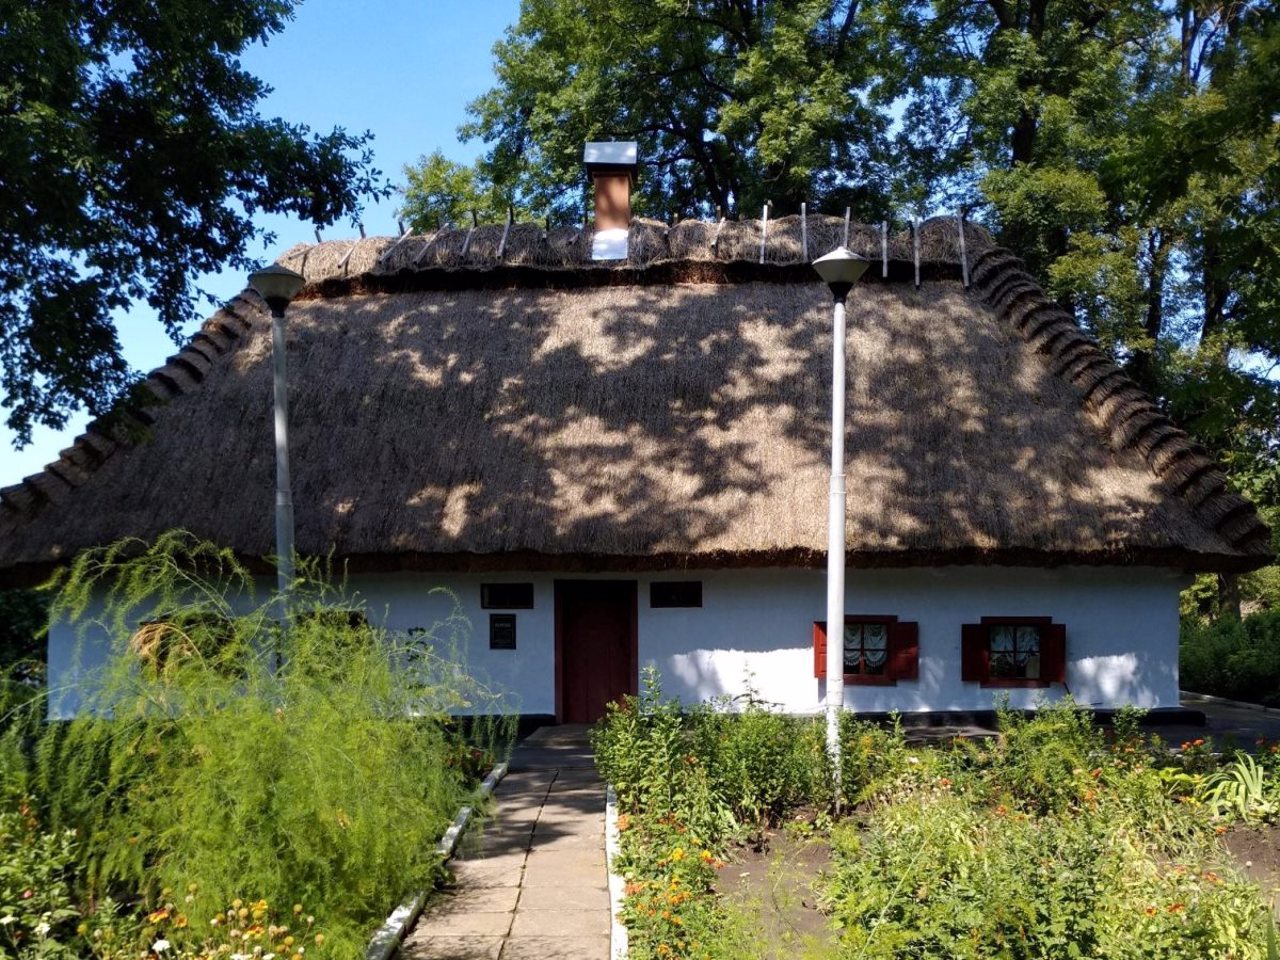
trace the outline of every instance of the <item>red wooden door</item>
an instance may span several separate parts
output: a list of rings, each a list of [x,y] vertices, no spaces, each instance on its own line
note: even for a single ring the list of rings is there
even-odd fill
[[[592,723],[604,716],[606,704],[636,690],[636,623],[637,585],[635,581],[556,581],[556,617],[557,695],[559,719],[564,723]]]

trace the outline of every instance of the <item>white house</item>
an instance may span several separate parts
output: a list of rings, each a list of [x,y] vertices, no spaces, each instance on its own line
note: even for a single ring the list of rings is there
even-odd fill
[[[571,721],[595,720],[608,700],[636,689],[642,667],[656,664],[667,690],[691,701],[746,689],[797,713],[820,710],[825,688],[814,667],[823,647],[831,298],[807,263],[845,239],[842,219],[810,216],[767,223],[629,223],[626,261],[591,261],[592,232],[519,225],[299,246],[281,258],[309,281],[287,316],[298,550],[347,562],[352,584],[393,628],[427,625],[437,614],[432,586],[451,587],[472,619],[471,662],[517,694],[523,713]],[[1084,704],[1177,707],[1177,594],[1195,571],[1249,570],[1269,560],[1268,534],[1248,502],[1225,489],[1222,473],[1142,395],[1007,253],[976,226],[965,227],[966,289],[956,221],[932,220],[920,231],[920,286],[911,236],[854,226],[848,245],[876,262],[850,298],[845,700],[860,712],[989,710],[998,694],[1020,707],[1069,691]],[[273,459],[269,314],[249,293],[215,314],[185,349],[146,380],[156,402],[129,414],[145,432],[99,424],[46,469],[0,496],[0,578],[27,583],[85,547],[181,526],[254,559],[273,553]],[[50,634],[53,683],[69,679],[71,626]]]

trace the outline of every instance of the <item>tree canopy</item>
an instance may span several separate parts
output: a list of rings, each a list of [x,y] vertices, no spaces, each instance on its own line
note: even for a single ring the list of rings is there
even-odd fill
[[[370,137],[336,129],[324,135],[257,112],[269,88],[242,68],[239,58],[246,48],[283,30],[295,7],[293,0],[175,0],[159,5],[143,0],[0,1],[0,164],[5,188],[0,193],[0,362],[7,423],[23,443],[36,423],[58,428],[78,406],[100,415],[132,382],[112,318],[112,311],[145,303],[172,334],[197,316],[198,276],[223,267],[250,269],[249,245],[257,238],[270,239],[251,219],[258,212],[291,213],[324,226],[356,212],[362,197],[389,193],[366,148]]]

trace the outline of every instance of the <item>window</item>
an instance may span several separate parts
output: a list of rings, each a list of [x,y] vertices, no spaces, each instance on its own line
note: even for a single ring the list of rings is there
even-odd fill
[[[962,627],[962,680],[993,687],[1047,687],[1054,683],[1065,683],[1065,627],[1061,624],[1054,624],[1050,617],[984,617],[979,624],[967,624]]]
[[[516,624],[517,618],[515,614],[490,614],[490,628],[489,647],[493,650],[516,650]]]
[[[854,684],[894,684],[901,679],[915,679],[918,675],[918,625],[914,622],[899,622],[896,616],[869,616],[849,615],[844,620],[844,682]],[[815,621],[814,626],[814,674],[819,679],[826,677],[827,638],[825,621]]]
[[[534,609],[533,583],[483,583],[481,587],[481,609]]]
[[[650,608],[685,608],[702,606],[702,581],[655,581],[650,584]]]

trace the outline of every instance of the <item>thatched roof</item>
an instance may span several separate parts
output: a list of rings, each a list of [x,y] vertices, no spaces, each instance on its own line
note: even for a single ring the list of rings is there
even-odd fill
[[[324,243],[292,249],[281,261],[303,271],[310,284],[288,313],[292,459],[299,549],[369,567],[598,569],[821,564],[824,558],[831,344],[829,296],[804,263],[842,240],[841,220],[809,217],[804,251],[797,217],[771,223],[760,265],[760,224],[636,224],[626,265],[589,265],[590,237],[518,225],[502,244],[501,227],[415,238]],[[1190,570],[1249,569],[1269,560],[1268,534],[1248,502],[1226,490],[1223,476],[1045,296],[1015,258],[971,225],[965,238],[973,289],[961,286],[956,222],[934,220],[921,231],[923,285],[915,288],[911,235],[890,235],[887,280],[878,262],[851,298],[848,543],[855,566],[966,563],[1167,565]],[[269,318],[262,304],[246,293],[210,319],[188,347],[147,380],[156,404],[131,412],[142,438],[116,424],[94,427],[44,472],[0,493],[0,576],[18,580],[91,545],[181,526],[252,557],[273,552],[273,460]],[[880,230],[854,226],[849,245],[881,260]]]

